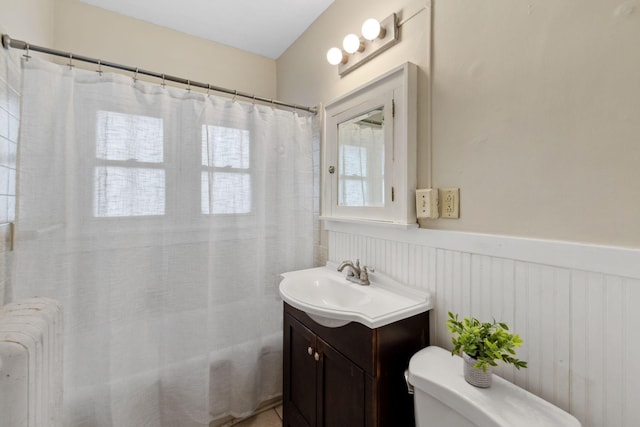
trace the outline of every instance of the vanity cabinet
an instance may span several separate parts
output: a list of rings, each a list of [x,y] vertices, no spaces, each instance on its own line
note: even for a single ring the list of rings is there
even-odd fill
[[[403,373],[412,355],[428,344],[428,311],[373,330],[355,321],[338,328],[325,327],[315,322],[304,312],[284,303],[284,315],[283,426],[288,427],[301,427],[324,426],[328,427],[389,426],[414,426],[412,395],[408,395]]]

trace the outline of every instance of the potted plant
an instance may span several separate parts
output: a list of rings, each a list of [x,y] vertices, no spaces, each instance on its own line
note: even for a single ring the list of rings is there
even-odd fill
[[[452,355],[463,353],[464,379],[471,384],[478,387],[491,387],[492,367],[497,366],[497,360],[503,361],[508,364],[512,364],[518,369],[527,367],[527,363],[515,357],[516,353],[515,348],[520,347],[523,340],[516,334],[511,334],[507,325],[501,322],[483,323],[475,318],[466,318],[459,320],[458,315],[448,312],[448,318],[447,325],[451,333],[458,335],[451,338],[453,345]]]

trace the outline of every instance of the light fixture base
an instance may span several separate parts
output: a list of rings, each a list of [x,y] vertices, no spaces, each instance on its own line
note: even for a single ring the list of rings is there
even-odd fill
[[[370,41],[363,38],[364,50],[349,55],[346,63],[338,65],[338,72],[341,77],[356,69],[392,46],[399,42],[399,28],[397,24],[397,18],[395,12],[380,22],[381,28],[384,28],[384,33],[374,40]]]

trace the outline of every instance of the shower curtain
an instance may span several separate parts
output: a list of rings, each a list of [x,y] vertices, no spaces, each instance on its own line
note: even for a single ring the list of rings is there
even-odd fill
[[[33,58],[23,64],[23,97],[19,157],[14,297],[38,295],[60,299],[65,309],[64,426],[116,427],[171,426],[207,426],[211,420],[249,415],[259,404],[281,394],[281,332],[282,304],[277,292],[280,272],[313,266],[313,202],[312,117],[304,115],[134,80],[128,76],[73,69]]]

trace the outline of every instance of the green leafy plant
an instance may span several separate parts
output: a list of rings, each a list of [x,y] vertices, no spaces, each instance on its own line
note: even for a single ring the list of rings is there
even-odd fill
[[[512,364],[518,369],[527,367],[527,362],[515,358],[516,353],[515,348],[520,347],[523,342],[519,335],[509,333],[509,327],[504,323],[483,323],[475,318],[466,318],[459,320],[458,315],[448,312],[447,325],[451,333],[458,335],[451,338],[453,344],[452,355],[460,354],[461,351],[478,361],[473,367],[486,371],[489,366],[497,366],[496,361],[500,360],[508,364]]]

